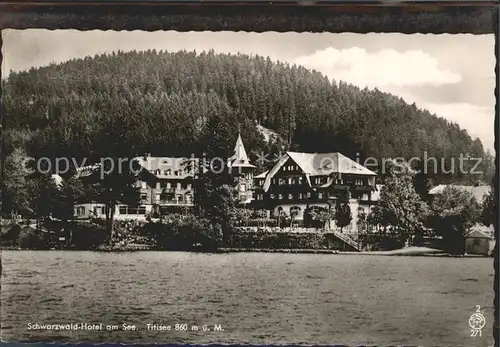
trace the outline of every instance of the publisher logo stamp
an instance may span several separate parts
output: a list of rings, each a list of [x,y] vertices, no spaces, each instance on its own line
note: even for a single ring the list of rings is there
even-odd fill
[[[468,322],[471,329],[471,337],[475,337],[483,335],[482,334],[482,330],[486,323],[486,320],[484,316],[481,312],[481,307],[478,305],[476,305],[476,312],[471,315]]]

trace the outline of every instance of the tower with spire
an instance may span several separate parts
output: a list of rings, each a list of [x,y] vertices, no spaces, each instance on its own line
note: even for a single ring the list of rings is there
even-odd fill
[[[252,199],[253,181],[253,177],[256,166],[251,164],[246,151],[239,130],[233,154],[228,161],[228,166],[231,172],[236,178],[236,186],[238,193],[238,198],[240,203],[245,204],[249,203]]]

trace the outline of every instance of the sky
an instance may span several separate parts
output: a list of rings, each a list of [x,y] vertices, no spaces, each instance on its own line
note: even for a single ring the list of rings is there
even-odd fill
[[[222,53],[239,53],[268,56],[272,59],[299,65],[319,71],[332,79],[345,81],[362,87],[375,88],[400,96],[406,101],[457,124],[475,138],[480,138],[485,149],[494,150],[494,140],[495,74],[494,35],[448,34],[435,35],[429,34],[372,33],[368,34],[344,33],[278,33],[274,32],[258,33],[236,32],[192,32],[158,31],[154,32],[132,31],[92,31],[31,29],[27,30],[2,30],[3,42],[2,78],[12,71],[19,71],[77,58],[120,50],[125,51],[154,49],[171,51],[186,50],[199,52],[212,49]]]

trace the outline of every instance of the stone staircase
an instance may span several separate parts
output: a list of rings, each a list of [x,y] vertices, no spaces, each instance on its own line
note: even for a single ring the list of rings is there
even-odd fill
[[[339,232],[340,231],[331,230],[331,231],[335,236],[346,244],[350,246],[356,250],[357,251],[361,251],[361,248],[359,244],[351,238],[348,236]]]

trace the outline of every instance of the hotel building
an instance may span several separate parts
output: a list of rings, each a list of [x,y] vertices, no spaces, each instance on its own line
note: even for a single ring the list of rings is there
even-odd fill
[[[294,222],[307,227],[309,212],[317,208],[336,209],[340,204],[348,203],[351,211],[352,219],[350,224],[343,230],[350,231],[356,230],[359,213],[368,214],[378,199],[378,188],[375,181],[376,174],[354,161],[339,153],[310,153],[288,152],[278,160],[272,169],[255,177],[255,199],[252,205],[256,208],[266,209],[274,216],[278,216],[281,211],[290,217],[292,210],[295,215]],[[335,228],[335,224],[333,220],[328,227]]]

